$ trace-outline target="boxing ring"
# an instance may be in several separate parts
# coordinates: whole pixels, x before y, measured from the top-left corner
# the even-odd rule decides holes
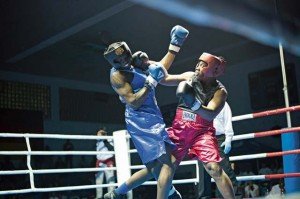
[[[30,183],[30,188],[14,190],[1,190],[0,195],[13,194],[21,194],[35,192],[46,192],[65,191],[89,189],[95,189],[101,187],[117,186],[126,180],[131,174],[131,170],[144,168],[144,165],[130,165],[130,154],[138,152],[134,149],[130,149],[129,144],[129,136],[124,129],[113,133],[113,136],[97,136],[75,135],[47,134],[33,134],[27,133],[23,134],[17,133],[0,133],[0,138],[24,138],[27,146],[27,151],[0,151],[0,155],[12,156],[15,155],[22,155],[27,156],[27,170],[17,170],[1,171],[0,175],[14,175],[25,174],[29,175]],[[115,155],[116,163],[116,167],[104,168],[79,168],[57,169],[32,169],[32,162],[31,157],[35,155],[41,155],[45,156],[54,155],[90,155],[94,156],[98,154],[111,154]],[[93,172],[102,171],[104,170],[112,170],[116,171],[117,177],[117,182],[113,184],[89,185],[56,187],[40,188],[36,185],[34,177],[40,174],[66,173],[83,172]],[[67,139],[87,140],[108,139],[113,139],[114,143],[114,151],[101,152],[93,151],[31,151],[30,139],[34,139],[36,138]],[[233,141],[257,138],[288,133],[295,133],[300,132],[300,127],[294,127],[277,130],[273,130],[239,135],[233,136]],[[260,117],[265,117],[293,111],[300,111],[300,105],[291,107],[265,111],[251,114],[247,114],[233,117],[232,121],[239,121],[249,119],[254,119]],[[296,149],[294,150],[290,150],[266,153],[253,154],[236,156],[231,156],[229,161],[235,161],[283,156],[300,153],[300,149]],[[283,173],[279,174],[262,175],[244,176],[237,176],[237,181],[260,180],[300,177],[300,173]],[[180,166],[189,165],[194,165],[196,170],[196,174],[195,178],[174,180],[172,184],[195,183],[199,183],[198,161],[192,160],[190,161],[183,161]],[[144,185],[155,185],[156,181],[149,181],[144,183]]]

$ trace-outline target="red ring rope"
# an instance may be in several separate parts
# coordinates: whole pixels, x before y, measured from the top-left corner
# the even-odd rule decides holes
[[[300,173],[285,173],[283,174],[275,174],[265,175],[265,179],[272,179],[285,178],[296,177],[300,177]]]
[[[274,135],[278,135],[283,133],[294,132],[300,131],[300,127],[292,127],[294,128],[289,128],[277,130],[273,130],[261,132],[254,133],[254,137],[256,138],[258,137],[262,137]]]

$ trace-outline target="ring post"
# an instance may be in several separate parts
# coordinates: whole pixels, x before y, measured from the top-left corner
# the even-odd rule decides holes
[[[130,164],[129,150],[126,135],[127,131],[125,130],[121,130],[113,132],[114,147],[115,153],[116,166],[117,172],[117,182],[119,186],[123,183],[128,179],[129,179],[131,175]],[[129,197],[131,197],[132,193],[129,193]]]
[[[295,132],[291,133],[281,134],[282,142],[282,151],[292,150],[300,148],[300,132]],[[289,155],[283,156],[283,165],[284,173],[293,173],[300,172],[300,154],[291,154],[293,155]],[[300,178],[295,177],[293,178],[284,178],[285,185],[285,189],[287,194],[296,193],[296,192],[300,193]]]

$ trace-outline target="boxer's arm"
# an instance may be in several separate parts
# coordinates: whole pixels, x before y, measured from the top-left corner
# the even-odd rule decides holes
[[[175,60],[176,54],[172,53],[171,53],[169,50],[165,56],[164,56],[162,60],[160,60],[160,63],[164,66],[166,70],[170,70],[169,69],[171,66],[174,60]]]
[[[184,43],[189,34],[189,31],[183,27],[179,25],[177,25],[173,27],[170,33],[170,43],[169,48],[167,53],[162,59],[160,62],[165,68],[167,70],[170,68],[174,60],[176,55],[180,50],[180,49]]]
[[[212,121],[218,114],[222,109],[224,105],[227,98],[227,92],[225,89],[221,89],[215,92],[214,97],[210,100],[210,101],[207,106],[202,105],[198,110],[194,111],[196,113],[200,115],[205,119],[209,121]]]
[[[125,100],[126,104],[130,105],[131,106],[135,109],[139,108],[143,103],[147,97],[148,93],[149,93],[150,89],[146,87],[141,88],[138,92],[134,93],[132,88],[129,82],[126,78],[127,77],[119,72],[115,72],[117,73],[112,74],[111,79],[111,84],[115,91]]]
[[[164,79],[161,80],[160,84],[167,86],[178,86],[178,85],[180,82],[189,80],[194,74],[194,72],[188,71],[190,72],[186,72],[181,74],[169,74],[167,73]]]

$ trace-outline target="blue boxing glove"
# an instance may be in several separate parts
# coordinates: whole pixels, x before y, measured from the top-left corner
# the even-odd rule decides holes
[[[177,25],[173,27],[170,34],[171,38],[170,47],[169,45],[169,50],[175,52],[179,52],[180,48],[183,44],[189,33],[189,31],[183,27],[178,25]]]
[[[166,76],[167,72],[163,65],[159,62],[157,62],[150,65],[149,66],[148,70],[149,74],[146,79],[145,84],[145,86],[149,88],[154,89],[161,80]]]
[[[190,83],[187,81],[184,81],[180,82],[177,88],[176,92],[176,96],[181,98],[186,106],[192,110],[194,111],[198,110],[201,106],[201,102],[196,99],[194,90]]]

